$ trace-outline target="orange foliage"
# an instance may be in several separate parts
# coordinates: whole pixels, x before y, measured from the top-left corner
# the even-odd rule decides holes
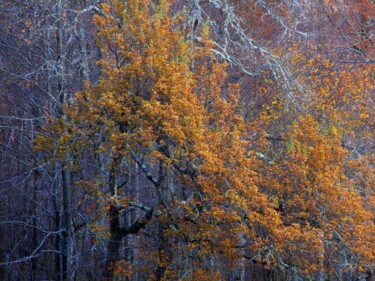
[[[291,101],[278,94],[251,121],[245,121],[241,114],[238,84],[224,87],[227,77],[225,64],[216,62],[211,52],[213,45],[209,38],[209,30],[205,27],[198,42],[190,42],[183,27],[181,15],[170,15],[170,1],[122,1],[112,0],[102,6],[105,15],[95,16],[103,58],[99,64],[103,73],[98,85],[92,85],[76,96],[74,106],[65,110],[71,124],[67,125],[60,120],[55,129],[61,136],[58,144],[69,143],[72,150],[85,148],[93,150],[96,155],[114,155],[129,161],[134,153],[141,156],[151,167],[161,167],[175,173],[175,184],[185,191],[183,195],[174,194],[172,204],[157,219],[171,227],[164,233],[176,250],[170,262],[154,251],[141,251],[138,258],[149,262],[145,267],[127,262],[116,263],[116,273],[129,276],[138,270],[152,271],[156,265],[167,268],[164,278],[172,280],[186,273],[190,280],[219,280],[224,275],[217,269],[222,265],[236,267],[239,260],[247,259],[266,267],[298,270],[302,274],[312,277],[321,272],[332,272],[335,258],[341,254],[354,257],[348,261],[346,267],[365,270],[374,266],[374,206],[374,155],[353,157],[349,142],[373,137],[373,132],[369,129],[374,119],[371,67],[341,68],[332,59],[315,56],[314,49],[300,52],[297,42],[289,51],[296,81],[304,87],[296,90],[301,102]],[[110,197],[118,204],[126,206],[126,202]],[[272,140],[278,133],[282,134],[279,140]],[[269,130],[275,130],[269,139]],[[255,133],[261,137],[251,137]]]

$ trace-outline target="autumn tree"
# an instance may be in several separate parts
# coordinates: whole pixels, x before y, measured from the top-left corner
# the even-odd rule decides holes
[[[368,0],[354,1],[192,1],[113,0],[107,1],[23,1],[4,0],[0,5],[0,102],[1,201],[0,244],[0,278],[37,280],[51,277],[60,280],[111,280],[122,277],[128,280],[234,280],[292,280],[339,280],[372,277],[374,265],[374,148],[373,3]]]
[[[62,135],[56,144],[65,147],[59,157],[64,158],[67,146],[72,155],[77,155],[76,165],[80,165],[79,158],[82,150],[91,151],[99,161],[97,178],[84,179],[94,182],[96,199],[104,200],[98,206],[108,205],[109,225],[105,279],[111,279],[117,262],[122,259],[119,251],[122,239],[129,234],[136,234],[148,224],[157,235],[157,241],[146,255],[142,253],[142,259],[151,258],[154,279],[173,278],[180,276],[192,276],[194,269],[200,268],[195,278],[206,278],[207,274],[214,276],[224,276],[217,267],[212,267],[212,262],[227,264],[224,259],[245,258],[245,248],[249,248],[254,253],[261,244],[244,242],[244,246],[236,247],[241,240],[254,241],[260,238],[257,228],[269,228],[267,221],[277,220],[278,215],[267,199],[267,195],[260,193],[255,182],[256,173],[252,169],[255,154],[250,153],[243,121],[237,110],[237,86],[230,86],[224,93],[225,65],[216,62],[211,52],[213,46],[208,37],[208,27],[203,30],[199,41],[195,43],[189,42],[181,15],[170,16],[170,3],[161,0],[158,4],[145,1],[132,1],[128,3],[114,1],[102,7],[103,15],[96,17],[103,57],[100,63],[103,75],[98,85],[93,85],[78,95],[72,107],[66,109],[66,120],[62,119],[54,125],[54,130]],[[131,163],[135,163],[143,172],[148,183],[142,181],[139,186],[131,187],[141,190],[151,189],[142,199],[146,202],[136,202],[123,191]],[[121,217],[130,207],[136,207],[145,212],[126,225]],[[181,267],[173,266],[177,260],[186,266]],[[180,252],[176,254],[172,248],[178,248]],[[40,138],[41,144],[47,140]]]
[[[251,128],[244,122],[238,102],[238,87],[232,84],[225,88],[225,65],[216,61],[212,51],[215,45],[209,38],[209,27],[203,28],[200,35],[190,42],[181,14],[170,14],[172,4],[165,2],[132,1],[127,3],[114,1],[102,6],[103,14],[96,19],[103,58],[100,62],[102,77],[99,83],[79,94],[72,107],[66,109],[67,118],[54,126],[63,134],[57,144],[65,144],[79,158],[83,149],[92,153],[99,161],[99,171],[95,178],[86,179],[95,186],[93,196],[100,199],[97,207],[107,206],[109,224],[105,278],[110,280],[116,271],[131,277],[137,269],[156,279],[187,277],[199,279],[216,278],[227,278],[229,272],[218,267],[231,267],[238,260],[281,269],[297,276],[321,278],[340,269],[361,270],[370,268],[374,260],[370,244],[373,228],[371,206],[366,203],[365,196],[358,190],[353,188],[352,168],[345,149],[341,144],[336,123],[317,123],[320,117],[330,113],[317,101],[308,104],[293,104],[283,96],[276,97],[271,107],[260,113],[257,122],[269,127],[282,118],[286,119],[282,138],[264,133],[265,139],[249,138],[253,131],[265,132],[259,127]],[[134,261],[124,260],[120,253],[122,241],[129,235],[140,233],[156,237],[156,241],[138,238],[138,242],[148,247],[148,252],[138,252],[138,259],[148,262],[146,267]],[[135,186],[126,185],[131,165],[136,165],[144,174],[144,179]],[[123,215],[133,208],[138,208],[137,216],[124,221]],[[136,188],[141,195],[136,202],[126,188]],[[334,257],[344,254],[350,266],[345,266]],[[271,147],[272,141],[284,141],[278,151]],[[312,114],[301,114],[301,108],[313,108]],[[337,122],[344,119],[328,119]]]

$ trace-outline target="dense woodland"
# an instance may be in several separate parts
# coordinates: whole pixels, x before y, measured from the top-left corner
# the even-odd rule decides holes
[[[0,280],[130,280],[375,280],[375,3],[370,0],[52,0],[0,0]]]

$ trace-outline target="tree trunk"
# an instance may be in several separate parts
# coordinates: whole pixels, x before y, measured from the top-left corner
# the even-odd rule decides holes
[[[4,227],[0,226],[0,262],[1,264],[5,263],[4,249],[5,249],[4,245],[2,244],[4,243],[3,236],[3,228]],[[0,280],[5,280],[6,272],[6,267],[4,266],[0,266]],[[2,211],[1,208],[0,210]]]
[[[71,199],[72,201],[71,194],[71,174],[69,153],[67,153],[67,158],[65,162],[65,166],[62,168],[63,198],[63,224],[64,228],[63,237],[62,255],[63,259],[62,263],[63,267],[63,280],[71,280],[72,273],[71,269],[72,259],[72,241],[73,233],[72,216]]]
[[[159,246],[158,250],[159,260],[158,266],[156,272],[156,280],[163,280],[164,277],[169,264],[172,260],[173,255],[172,252],[170,242],[168,238],[165,234],[165,230],[167,229],[167,225],[163,222],[159,222]]]
[[[112,205],[109,212],[110,228],[110,238],[108,243],[107,252],[107,257],[105,266],[104,281],[112,281],[114,274],[114,268],[116,261],[120,260],[120,255],[119,251],[121,242],[123,235],[120,230],[119,211],[117,207]]]
[[[56,255],[55,265],[55,269],[57,276],[56,280],[61,281],[63,280],[63,274],[62,276],[63,271],[62,260],[62,234],[58,231],[61,231],[62,227],[61,218],[61,207],[59,202],[60,196],[60,194],[58,190],[57,183],[53,182],[52,183],[52,188],[53,204],[55,219],[55,230],[57,233],[55,243],[55,248],[57,252]],[[55,177],[58,178],[57,174]]]
[[[156,272],[156,279],[161,281],[164,277],[168,266],[171,263],[173,256],[171,245],[171,243],[168,237],[166,237],[165,232],[169,226],[165,223],[161,221],[159,223],[159,246],[158,250],[159,258],[159,263]],[[159,199],[166,209],[167,214],[171,208],[173,204],[174,190],[173,182],[172,173],[162,162],[160,165],[160,173],[159,178],[163,178],[162,182],[159,189]]]

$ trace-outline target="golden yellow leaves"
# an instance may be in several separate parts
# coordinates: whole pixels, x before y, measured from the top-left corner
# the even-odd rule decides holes
[[[368,210],[374,207],[373,193],[369,204],[365,204],[358,187],[365,184],[351,178],[357,168],[346,160],[348,153],[343,147],[341,138],[346,135],[346,121],[356,115],[357,119],[369,120],[372,112],[366,108],[369,81],[358,82],[351,76],[355,71],[342,71],[330,59],[312,58],[300,53],[295,53],[296,79],[305,86],[300,104],[294,105],[278,94],[279,90],[266,71],[262,73],[265,77],[262,92],[267,100],[255,116],[253,123],[246,123],[240,114],[243,109],[239,105],[239,86],[231,85],[223,92],[223,86],[227,78],[225,65],[214,61],[208,27],[204,27],[198,49],[193,47],[170,14],[168,0],[153,4],[149,1],[114,1],[102,7],[105,14],[96,17],[103,57],[101,64],[103,75],[97,86],[88,87],[87,92],[77,95],[76,107],[69,113],[77,128],[77,132],[65,130],[63,125],[55,127],[62,144],[70,144],[72,139],[83,147],[88,143],[94,147],[95,157],[121,158],[131,162],[130,152],[139,153],[151,167],[175,173],[174,183],[179,184],[187,194],[197,196],[176,204],[178,212],[172,215],[180,229],[168,230],[168,235],[177,240],[183,235],[186,240],[179,245],[187,253],[206,258],[213,251],[234,260],[240,252],[236,248],[241,238],[248,243],[245,250],[253,252],[263,251],[261,261],[268,265],[280,263],[279,254],[288,263],[300,266],[305,273],[314,273],[323,262],[326,241],[332,228],[343,229],[364,243],[356,243],[348,235],[342,237],[354,251],[362,251],[367,262],[373,258],[367,248],[370,243],[362,233],[371,234],[362,227],[373,219]],[[99,192],[95,195],[103,211],[108,211],[111,205],[129,206],[126,197],[108,196]],[[125,174],[128,167],[119,161],[115,166]],[[95,226],[94,231],[100,233],[104,230]],[[67,146],[61,145],[60,149],[63,153]],[[154,262],[164,264],[155,257]],[[124,270],[125,275],[133,273]]]

